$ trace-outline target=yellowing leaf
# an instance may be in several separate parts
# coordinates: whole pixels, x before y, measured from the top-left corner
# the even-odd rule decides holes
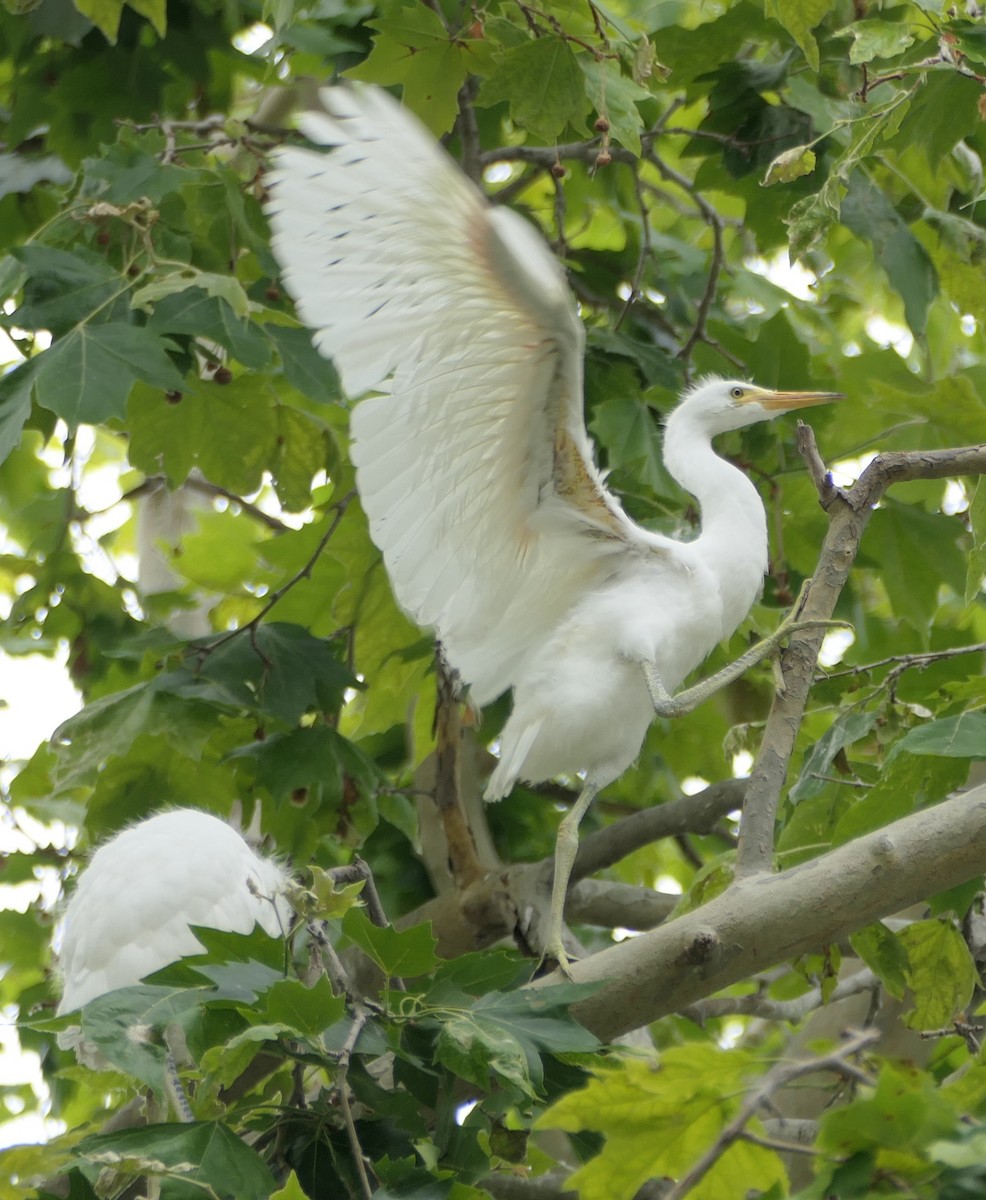
[[[777,183],[787,183],[812,173],[816,164],[816,157],[813,151],[806,146],[796,146],[784,151],[773,159],[768,167],[762,182],[762,186],[771,186]]]
[[[284,1186],[271,1194],[270,1200],[308,1200],[307,1195],[302,1188],[293,1169],[285,1182]]]
[[[958,1012],[964,1009],[971,1000],[977,976],[976,968],[967,945],[959,932],[950,922],[943,920],[928,920],[915,923],[900,931],[898,936],[908,955],[910,966],[905,974],[914,997],[915,1005],[905,1022],[912,1028],[926,1030],[947,1027]]]
[[[775,19],[784,27],[801,49],[813,70],[819,70],[819,53],[817,43],[811,32],[834,6],[833,0],[767,0],[765,7],[766,14]]]
[[[569,1131],[593,1130],[606,1134],[606,1145],[599,1155],[570,1178],[570,1184],[583,1200],[630,1200],[646,1179],[665,1176],[679,1180],[716,1139],[741,1102],[747,1077],[759,1069],[752,1057],[739,1051],[723,1051],[714,1046],[691,1044],[666,1051],[659,1064],[630,1060],[616,1070],[600,1072],[583,1090],[566,1095],[537,1121],[536,1128],[559,1128]],[[777,1155],[757,1147],[733,1147],[690,1194],[696,1200],[734,1200],[737,1177],[762,1191],[786,1178]]]

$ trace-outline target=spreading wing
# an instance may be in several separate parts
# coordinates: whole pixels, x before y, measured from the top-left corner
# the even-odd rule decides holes
[[[274,250],[284,269],[284,279],[321,352],[332,358],[351,397],[371,392],[354,410],[351,427],[358,485],[374,541],[381,548],[397,599],[420,624],[435,626],[449,659],[483,703],[508,687],[531,648],[544,640],[579,596],[613,569],[612,555],[625,553],[641,534],[603,485],[584,426],[582,407],[583,332],[563,272],[540,236],[516,213],[491,206],[419,123],[380,89],[332,88],[319,94],[326,112],[308,114],[301,127],[311,142],[334,148],[328,153],[289,147],[280,152],[270,179]]]

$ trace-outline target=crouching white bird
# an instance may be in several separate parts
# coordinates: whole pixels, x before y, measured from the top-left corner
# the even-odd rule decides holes
[[[275,157],[268,210],[285,281],[321,352],[332,358],[350,396],[373,392],[351,414],[352,452],[361,499],[399,601],[420,624],[434,627],[448,658],[480,705],[513,688],[513,711],[502,733],[499,765],[490,780],[487,799],[501,798],[519,780],[537,782],[561,773],[585,772],[585,789],[559,830],[546,954],[566,967],[561,918],[581,818],[595,793],[632,764],[654,714],[681,713],[769,652],[791,625],[706,685],[673,699],[674,688],[743,620],[760,591],[767,562],[766,517],[754,485],[710,447],[714,435],[835,398],[829,392],[775,392],[743,382],[708,378],[687,392],[667,423],[664,460],[670,472],[702,505],[702,532],[693,542],[679,542],[635,525],[603,483],[584,424],[582,389],[583,330],[562,270],[534,228],[509,209],[492,207],[418,122],[380,89],[332,88],[319,93],[325,110],[302,118],[302,132],[331,152],[286,147]]]
[[[144,977],[187,955],[201,953],[202,947],[189,926],[195,925],[246,934],[259,924],[274,937],[287,931],[291,915],[283,894],[291,881],[278,862],[257,855],[238,832],[216,817],[200,810],[178,809],[157,814],[125,830],[96,850],[82,874],[65,910],[58,961],[63,987],[58,1014],[74,1011],[102,994],[139,983]]]

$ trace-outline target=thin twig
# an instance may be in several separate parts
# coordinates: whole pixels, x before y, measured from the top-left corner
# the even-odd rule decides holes
[[[366,862],[357,854],[352,863],[345,866],[330,869],[327,873],[334,882],[343,885],[361,881],[365,884],[361,894],[366,903],[367,914],[374,924],[381,928],[388,926],[387,917],[380,901],[371,870]]]
[[[482,168],[480,160],[480,141],[479,130],[474,107],[474,101],[478,88],[478,81],[473,77],[469,77],[460,89],[458,95],[459,113],[456,124],[461,144],[461,166],[464,173],[478,185],[482,180]]]
[[[724,263],[724,252],[723,237],[724,221],[716,210],[688,178],[673,168],[657,155],[652,146],[648,146],[642,156],[655,167],[663,178],[673,183],[686,193],[712,232],[713,246],[706,285],[699,303],[692,332],[679,352],[677,357],[687,364],[696,344],[706,339],[706,325],[717,290],[718,282]]]
[[[190,476],[185,482],[184,486],[205,496],[223,498],[239,506],[244,512],[275,533],[284,533],[289,531],[290,527],[264,511],[254,504],[228,489],[212,483],[204,478]]]
[[[881,981],[869,970],[864,968],[838,983],[826,1002],[821,987],[816,987],[796,998],[784,1001],[776,1000],[760,993],[737,996],[711,997],[681,1010],[683,1015],[701,1025],[709,1020],[726,1016],[745,1015],[772,1021],[783,1021],[793,1024],[802,1020],[810,1013],[822,1007],[878,987]]]
[[[843,494],[834,484],[830,473],[827,469],[818,451],[812,427],[799,419],[797,426],[797,448],[806,465],[819,496],[819,502],[822,508],[827,510],[835,498]]]
[[[641,220],[641,245],[630,290],[622,312],[615,323],[614,330],[618,332],[639,297],[645,268],[652,251],[652,240],[648,211],[639,174],[635,171],[633,177],[635,195]]]
[[[937,651],[922,652],[911,654],[892,655],[876,661],[832,672],[826,671],[819,672],[818,679],[832,679],[869,673],[883,667],[897,665],[891,674],[895,676],[912,667],[923,669],[931,663],[967,654],[986,653],[986,641],[963,646],[950,648]]]
[[[841,1046],[826,1055],[790,1063],[783,1062],[772,1068],[744,1103],[736,1117],[725,1127],[715,1142],[700,1158],[693,1168],[667,1193],[665,1200],[682,1200],[701,1180],[734,1142],[745,1135],[745,1127],[756,1115],[758,1109],[774,1094],[802,1075],[825,1071],[832,1071],[854,1078],[859,1078],[859,1069],[847,1061],[877,1040],[880,1035],[878,1030],[868,1030],[853,1036]],[[869,1084],[873,1081],[864,1072],[864,1077]]]
[[[353,1050],[360,1034],[370,1014],[360,1003],[354,1006],[352,1026],[338,1055],[338,1064],[335,1082],[352,1157],[359,1179],[363,1200],[371,1200],[375,1189],[370,1182],[367,1171],[366,1159],[360,1143],[348,1096],[347,1082],[348,1070]]]
[[[327,546],[355,495],[355,491],[351,491],[333,506],[335,513],[333,518],[315,550],[303,567],[281,587],[275,590],[259,612],[249,621],[216,640],[196,648],[199,654],[208,655],[249,629],[252,638],[258,626],[283,597],[303,579],[310,578],[315,565]]]
[[[684,833],[707,833],[714,830],[721,818],[742,805],[747,780],[731,779],[714,784],[693,796],[683,796],[664,804],[645,809],[581,839],[571,876],[572,883],[614,864],[635,850],[651,842]]]
[[[901,482],[986,474],[986,443],[944,450],[895,451],[879,454],[868,464],[850,490],[833,497],[829,509],[830,523],[801,614],[804,620],[831,619],[857,554],[865,528],[876,504],[890,487]],[[746,793],[736,863],[736,881],[771,870],[774,850],[775,819],[783,784],[814,677],[822,638],[822,628],[796,634],[780,662],[785,686],[776,694]],[[809,455],[815,442],[806,436],[802,443]]]

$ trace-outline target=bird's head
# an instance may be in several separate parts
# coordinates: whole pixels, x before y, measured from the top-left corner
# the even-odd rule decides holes
[[[750,382],[705,376],[685,393],[676,411],[695,419],[712,435],[744,427],[791,411],[831,402],[841,397],[840,393],[817,391],[779,391],[761,387]]]

